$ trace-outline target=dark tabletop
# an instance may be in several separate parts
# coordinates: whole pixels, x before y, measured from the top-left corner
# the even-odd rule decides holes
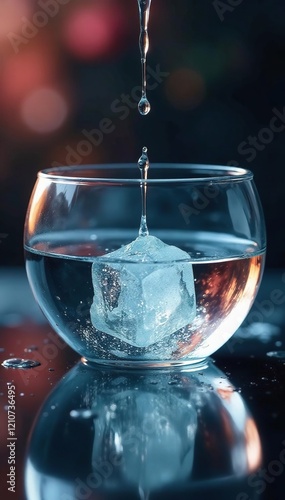
[[[257,299],[246,320],[232,339],[214,355],[210,368],[195,374],[185,370],[127,371],[85,367],[77,355],[52,331],[34,302],[23,269],[1,269],[0,277],[0,362],[12,357],[27,358],[41,362],[38,367],[28,370],[1,369],[0,455],[1,459],[1,499],[33,500],[112,499],[185,499],[200,498],[235,500],[269,499],[283,500],[285,496],[285,434],[284,385],[285,363],[285,270],[266,270]]]

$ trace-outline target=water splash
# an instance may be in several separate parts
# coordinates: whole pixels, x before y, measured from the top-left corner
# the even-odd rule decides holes
[[[34,368],[41,365],[41,363],[35,360],[24,359],[20,358],[11,358],[6,360],[5,360],[1,363],[3,367],[7,368],[18,369],[29,369]]]
[[[146,91],[147,83],[146,66],[147,58],[147,54],[149,47],[148,25],[150,12],[151,0],[138,0],[139,11],[140,27],[140,32],[139,43],[141,58],[142,80],[142,96],[140,100],[138,105],[138,109],[141,115],[147,115],[151,108],[151,106],[147,98]]]
[[[147,182],[146,184],[148,174],[149,164],[148,151],[146,147],[142,147],[142,154],[138,161],[138,166],[140,170],[141,174],[141,188],[142,206],[142,210],[141,221],[139,231],[139,236],[148,236],[149,234],[147,223],[146,207],[147,205]]]

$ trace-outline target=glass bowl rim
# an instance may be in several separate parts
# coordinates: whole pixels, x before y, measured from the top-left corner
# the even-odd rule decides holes
[[[108,184],[121,184],[128,185],[141,183],[141,179],[139,175],[139,170],[135,164],[131,163],[108,163],[104,164],[93,164],[53,167],[48,168],[41,170],[37,173],[38,178],[49,180],[56,183],[95,184],[101,183]],[[246,168],[233,166],[225,166],[205,164],[175,163],[152,163],[149,172],[159,171],[163,172],[171,170],[174,171],[179,169],[189,173],[199,175],[194,177],[178,177],[174,176],[170,178],[162,177],[149,178],[143,183],[152,184],[170,184],[174,182],[195,184],[200,183],[230,183],[235,182],[248,181],[253,179],[253,172]],[[120,178],[120,176],[115,176],[113,172],[111,177],[107,177],[95,175],[90,177],[79,176],[80,172],[92,171],[101,170],[112,171],[116,170],[125,172],[128,168],[138,172],[138,177],[130,178]],[[72,175],[72,172],[77,173],[77,175]]]

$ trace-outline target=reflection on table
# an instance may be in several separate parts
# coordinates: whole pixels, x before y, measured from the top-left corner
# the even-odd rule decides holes
[[[260,467],[262,457],[261,444],[255,423],[242,398],[224,374],[211,363],[203,370],[194,372],[187,368],[172,370],[114,370],[90,367],[79,363],[62,379],[46,400],[36,421],[32,434],[28,451],[25,474],[27,500],[49,500],[53,498],[64,500],[99,499],[188,499],[197,497],[192,495],[201,494],[203,498],[232,500],[230,499],[259,498],[250,484],[249,476]]]

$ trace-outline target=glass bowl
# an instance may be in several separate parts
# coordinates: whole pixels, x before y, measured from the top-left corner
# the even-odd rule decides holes
[[[140,181],[136,166],[114,164],[46,169],[40,172],[28,208],[25,227],[25,255],[28,278],[36,300],[53,328],[64,340],[88,362],[103,363],[125,366],[169,366],[187,364],[202,364],[233,335],[246,316],[256,296],[263,271],[266,245],[263,214],[251,172],[242,168],[202,165],[174,164],[156,164],[151,166],[148,180]],[[147,220],[149,235],[139,236],[142,189],[147,195]]]

